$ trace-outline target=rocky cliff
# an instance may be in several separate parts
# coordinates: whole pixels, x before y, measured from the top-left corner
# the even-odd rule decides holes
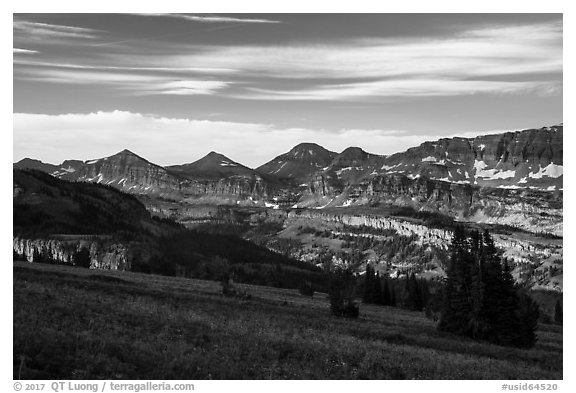
[[[414,176],[423,176],[448,182],[471,184],[489,187],[514,188],[522,188],[531,187],[548,190],[562,190],[563,168],[563,125],[490,135],[484,135],[473,138],[446,138],[431,142],[426,142],[417,147],[384,158],[377,173],[402,173]]]
[[[100,241],[92,240],[82,240],[80,235],[76,240],[40,239],[25,239],[17,237],[13,238],[13,249],[15,257],[32,262],[54,263],[74,265],[77,253],[84,249],[88,251],[90,268],[95,269],[118,270],[131,270],[131,263],[128,248],[124,245],[120,243],[107,244]]]

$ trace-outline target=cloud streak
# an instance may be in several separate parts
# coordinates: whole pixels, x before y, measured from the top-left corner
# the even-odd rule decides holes
[[[50,41],[43,41],[47,39],[66,39],[77,38],[92,39],[97,37],[102,32],[94,29],[72,26],[52,24],[28,21],[20,19],[15,19],[13,23],[14,36],[17,38],[30,40],[41,41],[44,43],[50,43]]]
[[[108,86],[114,89],[123,91],[129,94],[144,95],[156,95],[160,94],[173,95],[205,95],[212,94],[231,85],[229,82],[214,80],[195,80],[176,78],[170,75],[103,71],[95,69],[71,69],[52,69],[30,70],[20,70],[19,80],[48,83],[92,85]]]
[[[180,19],[194,22],[207,23],[254,23],[259,24],[282,23],[279,21],[266,19],[244,18],[240,18],[224,16],[219,16],[195,15],[172,13],[144,13],[142,14],[136,14],[142,16],[148,16],[163,17]]]
[[[38,51],[25,49],[19,48],[13,48],[13,53],[16,54],[33,54],[38,53]]]
[[[556,82],[536,81],[515,82],[497,81],[485,81],[438,79],[428,80],[424,79],[412,80],[404,80],[400,79],[382,81],[321,86],[317,88],[294,90],[280,90],[250,89],[252,94],[239,95],[238,98],[258,100],[308,100],[312,101],[347,100],[370,100],[376,97],[425,97],[462,96],[478,94],[494,94],[501,95],[534,93],[540,96],[549,96],[559,94],[562,88],[561,84]]]

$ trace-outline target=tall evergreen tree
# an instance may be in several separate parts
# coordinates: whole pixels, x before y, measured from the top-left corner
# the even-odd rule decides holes
[[[508,264],[503,260],[490,235],[487,231],[481,236],[477,231],[467,235],[463,227],[458,226],[455,230],[450,252],[450,256],[444,288],[439,329],[481,340],[485,340],[501,345],[527,347],[533,346],[536,340],[535,331],[539,313],[537,304],[523,291],[518,292]]]
[[[469,336],[469,317],[472,311],[470,303],[471,269],[473,262],[468,243],[464,226],[456,225],[450,249],[450,259],[447,267],[441,317],[439,325],[439,329],[461,335]]]
[[[519,306],[517,311],[517,315],[519,320],[519,329],[516,333],[514,343],[515,346],[526,348],[531,348],[536,343],[537,339],[535,333],[538,323],[540,313],[538,304],[528,295],[527,291],[523,289],[519,291]]]

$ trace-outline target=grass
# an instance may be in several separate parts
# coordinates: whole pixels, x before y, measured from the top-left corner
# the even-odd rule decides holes
[[[221,297],[219,284],[215,282],[111,271],[95,271],[73,267],[14,262],[14,322],[13,375],[19,379],[401,379],[562,379],[562,327],[544,324],[538,332],[539,342],[530,350],[511,349],[472,341],[440,332],[423,314],[394,308],[362,305],[359,320],[349,320],[331,317],[325,294],[315,294],[313,298],[305,297],[292,290],[242,285],[253,297],[249,300]]]

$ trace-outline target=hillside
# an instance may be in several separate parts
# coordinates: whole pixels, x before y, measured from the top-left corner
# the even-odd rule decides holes
[[[249,300],[221,297],[219,285],[215,282],[110,271],[106,272],[58,266],[16,263],[14,267],[14,311],[13,374],[15,379],[182,379],[186,380],[225,379],[488,379],[552,380],[562,379],[562,326],[539,325],[537,345],[530,350],[507,348],[473,341],[437,331],[434,321],[420,313],[389,307],[362,305],[360,318],[356,320],[332,317],[325,294],[317,293],[312,298],[300,295],[296,291],[253,286],[243,286],[253,297]]]
[[[47,236],[53,234],[113,235],[123,232],[129,232],[137,236],[165,233],[169,229],[152,218],[142,203],[132,195],[123,193],[112,187],[82,182],[70,182],[57,179],[37,170],[13,170],[13,189],[14,235],[23,236]]]
[[[188,230],[173,222],[152,217],[141,202],[132,195],[123,193],[111,187],[92,183],[63,181],[36,170],[14,170],[13,223],[13,249],[15,258],[36,262],[76,265],[95,268],[138,271],[163,274],[218,279],[222,269],[231,270],[239,281],[283,287],[297,288],[304,278],[324,286],[325,278],[318,268],[274,252],[266,248],[234,236],[205,233]],[[86,250],[83,262],[79,261],[82,250]]]

